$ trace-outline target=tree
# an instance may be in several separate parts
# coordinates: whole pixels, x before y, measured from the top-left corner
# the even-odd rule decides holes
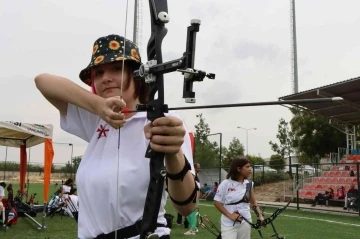
[[[244,147],[238,139],[234,137],[230,143],[228,149],[223,152],[224,157],[223,161],[223,165],[229,167],[231,163],[231,161],[236,157],[245,155],[244,154]]]
[[[265,165],[265,161],[261,156],[251,155],[247,155],[247,157],[252,165]]]
[[[82,157],[80,156],[76,156],[78,157],[74,157],[72,161],[73,161],[73,173],[77,174],[76,173],[80,164]]]
[[[202,114],[200,114],[195,116],[199,118],[200,119],[198,124],[194,126],[196,130],[194,135],[195,139],[195,161],[201,165],[203,167],[219,167],[219,148],[216,142],[211,142],[208,140],[208,136],[210,133],[210,129],[209,125],[205,122],[205,118],[203,118]]]
[[[282,156],[278,154],[273,154],[275,155],[271,155],[269,165],[270,167],[275,169],[278,170],[283,170],[285,165],[285,161],[283,157]]]
[[[66,177],[69,177],[71,175],[72,169],[70,161],[67,161],[67,162],[64,167],[61,168],[62,173],[64,173]]]
[[[291,165],[291,155],[294,151],[294,146],[295,136],[294,134],[289,127],[289,124],[282,117],[279,122],[278,128],[278,132],[276,136],[279,140],[280,144],[275,143],[271,141],[268,143],[271,145],[271,149],[278,154],[283,158],[285,158],[285,156],[288,156],[289,160],[289,165]],[[292,177],[292,170],[289,166],[290,170],[290,177]]]
[[[285,155],[290,156],[292,152],[293,154],[294,137],[294,133],[289,129],[288,122],[286,122],[282,117],[279,122],[278,128],[278,132],[276,136],[279,140],[280,144],[275,143],[271,141],[268,143],[271,145],[271,149],[278,154],[283,158],[285,158]]]
[[[346,138],[344,133],[336,129],[329,124],[327,118],[319,115],[316,115],[295,109],[292,109],[292,112],[298,116],[293,118],[290,122],[293,129],[296,129],[295,133],[296,139],[294,142],[294,147],[298,148],[302,155],[302,158],[308,163],[318,163],[320,159],[331,152],[337,152],[338,147],[346,147]]]

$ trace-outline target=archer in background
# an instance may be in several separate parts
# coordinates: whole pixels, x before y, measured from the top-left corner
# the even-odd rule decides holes
[[[249,160],[244,157],[240,157],[233,159],[228,173],[226,179],[220,183],[216,194],[214,198],[214,205],[222,215],[221,216],[221,239],[247,239],[251,238],[251,228],[250,224],[243,220],[244,216],[250,223],[251,221],[250,205],[260,221],[264,221],[263,215],[259,207],[256,202],[255,194],[253,190],[253,182],[247,179],[251,174],[251,168]]]
[[[132,42],[119,35],[109,35],[98,38],[94,43],[90,53],[90,62],[79,74],[81,81],[91,88],[92,92],[86,90],[67,78],[45,73],[39,75],[35,77],[36,86],[46,99],[60,111],[60,125],[64,131],[79,137],[89,143],[86,151],[83,156],[76,175],[76,180],[79,197],[78,238],[114,238],[115,230],[119,236],[130,238],[138,238],[149,181],[149,159],[145,157],[149,140],[152,149],[165,154],[165,164],[167,172],[167,188],[170,199],[175,209],[185,217],[196,209],[196,199],[199,194],[194,178],[195,173],[194,169],[190,137],[183,121],[177,113],[171,111],[166,116],[150,122],[145,112],[123,114],[120,110],[125,107],[133,111],[138,103],[147,104],[149,96],[149,86],[142,80],[135,80],[132,73],[139,68],[141,61],[138,47]],[[170,229],[166,227],[165,210],[166,194],[164,189],[162,201],[157,221],[156,233],[163,239],[170,239]],[[97,198],[98,203],[94,203],[94,192]]]

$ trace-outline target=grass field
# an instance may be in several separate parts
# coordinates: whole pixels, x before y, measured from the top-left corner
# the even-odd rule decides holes
[[[317,239],[321,238],[332,239],[360,239],[360,217],[356,216],[347,216],[303,211],[299,211],[292,209],[287,209],[274,220],[274,224],[279,234],[287,238],[298,239]],[[4,230],[0,231],[0,238],[13,239],[21,239],[25,238],[34,239],[58,239],[62,238],[76,239],[77,226],[74,220],[68,217],[62,217],[57,215],[52,218],[46,218],[46,223],[47,229],[42,233],[39,232],[36,225],[29,218],[19,218],[18,224],[10,228],[5,232]],[[174,224],[171,235],[171,239],[183,239],[191,237],[195,237],[198,239],[216,239],[213,235],[203,228],[199,228],[199,233],[195,236],[187,236],[183,234],[186,230],[181,226],[176,226],[176,218],[174,218]],[[220,230],[220,215],[211,203],[201,201],[199,206],[200,214],[209,216]],[[39,202],[42,203],[42,185],[36,185],[32,184],[30,187],[30,193],[36,192]],[[273,232],[271,226],[266,227],[262,231],[264,238],[272,238]],[[269,207],[265,209],[265,217],[268,217],[276,208]],[[175,216],[177,215],[169,203],[167,206],[167,212]],[[258,232],[253,229],[251,239],[256,239],[260,238]],[[41,223],[42,217],[41,212],[35,219]],[[55,186],[52,186],[52,193],[56,190]]]

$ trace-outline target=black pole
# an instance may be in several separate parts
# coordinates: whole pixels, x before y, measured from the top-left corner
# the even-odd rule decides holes
[[[296,191],[297,198],[296,196],[297,203],[296,201],[297,205],[297,210],[298,210],[300,209],[299,204],[299,187],[296,187],[297,190]],[[298,170],[299,164],[296,164],[296,184],[295,184],[296,186],[299,182]]]
[[[27,182],[26,186],[27,190],[26,198],[26,202],[28,202],[28,196],[30,192],[29,189],[29,175],[30,171],[29,170],[30,164],[31,154],[30,156],[31,152],[31,148],[29,148],[29,157],[27,163]]]
[[[221,173],[222,157],[222,133],[212,133],[214,134],[210,134],[206,135],[206,137],[208,136],[219,135],[220,137],[220,145],[219,160],[219,183],[218,181],[219,185],[221,181]]]
[[[73,172],[75,175],[75,172],[73,164],[73,144],[71,143],[68,145],[71,146],[71,161],[70,159],[71,167],[71,173],[70,178],[74,179],[73,178]]]
[[[252,180],[255,184],[255,167],[253,163],[252,168],[252,177],[253,175],[252,179],[253,178]]]
[[[359,170],[360,172],[359,168],[360,164],[358,161],[357,163],[357,174],[356,174],[358,185],[358,199],[360,199],[360,179]],[[358,206],[359,217],[360,215],[360,205],[356,205]]]
[[[222,183],[221,182],[221,173],[222,169],[221,171],[222,167],[222,133],[220,133],[220,149],[219,164],[219,179],[218,184]]]
[[[3,175],[4,179],[3,181],[6,182],[6,175],[5,175],[7,168],[6,169],[7,165],[6,166],[7,162],[7,154],[8,148],[6,145],[6,153],[5,158],[4,173],[4,177]]]
[[[291,160],[291,156],[289,153],[289,171],[290,175],[289,175],[291,179],[293,179],[292,170],[292,164]]]

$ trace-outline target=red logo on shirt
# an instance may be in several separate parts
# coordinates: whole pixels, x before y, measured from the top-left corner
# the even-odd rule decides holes
[[[236,191],[236,188],[229,188],[228,191]]]
[[[96,132],[99,132],[98,140],[99,139],[102,137],[107,137],[107,131],[108,133],[109,129],[104,129],[106,128],[102,125],[100,125]]]

